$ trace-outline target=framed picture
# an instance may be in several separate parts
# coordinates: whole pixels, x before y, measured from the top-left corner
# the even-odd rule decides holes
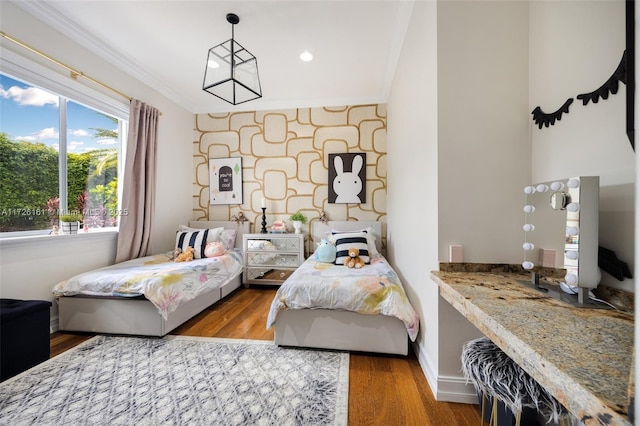
[[[328,181],[329,185],[328,198],[329,203],[366,203],[366,153],[344,153],[342,154],[329,154],[329,160]]]
[[[235,157],[233,158],[213,158],[209,159],[210,195],[210,205],[243,204],[242,177],[242,157]]]

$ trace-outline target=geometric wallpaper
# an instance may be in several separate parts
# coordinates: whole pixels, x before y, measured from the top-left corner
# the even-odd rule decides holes
[[[298,211],[304,212],[309,220],[302,231],[307,232],[311,223],[319,218],[323,211],[330,220],[361,220],[386,222],[387,154],[386,137],[387,131],[386,104],[352,106],[307,108],[267,111],[237,112],[218,114],[196,114],[195,122],[193,152],[194,172],[193,195],[193,220],[228,220],[241,211],[252,224],[251,232],[260,232],[262,215],[261,202],[265,199],[267,227],[275,220],[283,220],[292,229],[288,216]],[[338,204],[328,203],[328,158],[330,153],[366,153],[366,203]],[[210,205],[208,158],[224,158],[242,157],[243,205]]]

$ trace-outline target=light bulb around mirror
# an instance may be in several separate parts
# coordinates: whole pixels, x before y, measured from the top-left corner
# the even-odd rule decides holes
[[[522,263],[522,267],[526,270],[528,270],[533,269],[534,265],[533,263],[529,261],[526,261]]]
[[[568,250],[564,252],[567,259],[574,260],[578,259],[578,251],[576,250]]]
[[[530,251],[534,249],[535,248],[534,244],[533,244],[529,242],[525,242],[523,245],[523,249],[526,251]]]
[[[542,193],[548,191],[549,187],[545,184],[539,184],[538,186],[537,184],[536,191]]]
[[[580,183],[579,179],[573,178],[568,180],[567,185],[570,188],[578,188],[580,184]]]
[[[578,235],[579,231],[578,227],[572,226],[570,226],[566,228],[566,235],[570,236],[574,236]]]
[[[572,273],[568,273],[567,275],[566,273],[565,280],[566,284],[570,285],[571,286],[575,286],[578,282],[578,277],[577,275]]]
[[[531,205],[525,205],[523,209],[525,213],[533,213],[535,210],[535,206]]]
[[[570,212],[577,212],[579,209],[579,204],[575,202],[571,202],[566,206],[566,210]]]
[[[526,194],[530,195],[536,192],[536,190],[534,186],[527,186],[523,188],[525,193]]]
[[[550,183],[550,188],[554,191],[559,191],[564,188],[564,184],[561,182],[557,181]]]
[[[532,224],[526,224],[523,226],[523,230],[526,232],[530,232],[534,230],[535,230],[535,226]]]

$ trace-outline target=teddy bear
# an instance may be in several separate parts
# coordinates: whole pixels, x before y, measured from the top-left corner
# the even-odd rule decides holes
[[[349,256],[345,261],[345,265],[349,268],[354,268],[358,269],[364,267],[365,263],[359,256],[359,249],[357,248],[352,248],[354,247],[348,249],[348,252]]]
[[[177,255],[174,261],[177,262],[183,262],[192,261],[194,258],[194,253],[195,251],[193,247],[190,246],[185,249],[185,251]]]

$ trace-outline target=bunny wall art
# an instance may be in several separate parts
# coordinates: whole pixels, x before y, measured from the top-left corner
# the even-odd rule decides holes
[[[365,203],[366,165],[366,153],[345,153],[343,154],[329,154],[329,195],[328,199],[329,203]]]

